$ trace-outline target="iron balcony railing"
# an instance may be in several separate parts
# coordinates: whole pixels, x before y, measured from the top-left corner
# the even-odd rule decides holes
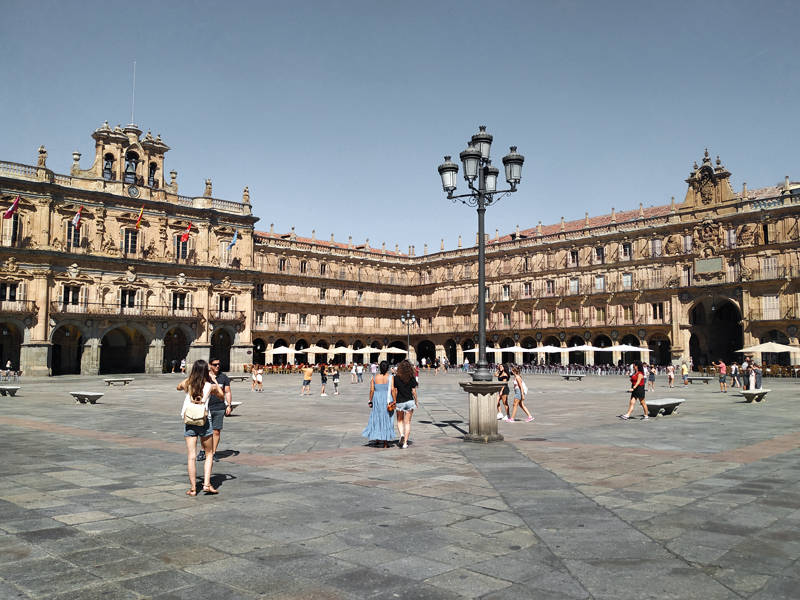
[[[0,303],[0,314],[36,314],[38,311],[35,301],[27,300],[2,300]]]
[[[62,315],[88,315],[111,316],[123,316],[129,318],[169,318],[175,320],[184,320],[197,321],[203,316],[198,308],[175,308],[166,305],[146,306],[127,306],[83,302],[74,303],[59,301],[51,302],[50,309],[51,314]]]

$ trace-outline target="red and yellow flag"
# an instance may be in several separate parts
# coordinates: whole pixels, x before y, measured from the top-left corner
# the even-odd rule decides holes
[[[137,221],[135,227],[136,229],[140,228],[140,224],[143,216],[144,206],[145,205],[143,205],[138,216]]]

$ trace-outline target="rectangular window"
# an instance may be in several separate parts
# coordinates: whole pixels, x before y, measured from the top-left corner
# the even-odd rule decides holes
[[[75,228],[73,222],[69,221],[67,224],[67,236],[66,245],[68,250],[76,249],[80,247],[80,227]]]
[[[306,314],[300,314],[299,317],[299,326],[304,329],[307,325],[308,319],[308,315]]]
[[[574,278],[570,279],[570,293],[573,294],[578,294],[579,292],[579,281],[577,278]]]
[[[223,312],[230,312],[231,304],[231,297],[225,296],[219,296],[218,301],[218,311],[222,313]]]
[[[740,277],[740,267],[738,262],[728,263],[727,268],[728,282],[731,283],[738,282]]]
[[[255,321],[256,325],[263,325],[265,322],[265,312],[260,311],[256,311],[258,312],[255,312]]]
[[[503,324],[506,328],[511,326],[511,317],[510,313],[503,313]]]
[[[532,313],[530,312],[525,312],[524,315],[524,322],[527,326],[532,324]]]
[[[227,267],[229,263],[230,257],[229,246],[229,242],[225,241],[221,241],[219,247],[219,262],[221,267]]]
[[[579,253],[576,249],[569,252],[568,261],[568,267],[579,267]]]
[[[453,271],[453,267],[447,267],[446,274],[447,280],[453,280],[454,275]]]
[[[530,283],[525,283],[524,286],[524,294],[526,297],[530,297],[532,293],[532,284]]]
[[[327,272],[327,266],[325,263],[321,263],[319,268],[321,277],[322,276],[325,276]]]
[[[555,292],[555,288],[554,281],[552,280],[547,280],[546,283],[546,294],[549,296],[554,296]]]
[[[623,289],[632,289],[632,273],[624,273],[622,277],[623,287]]]
[[[340,281],[346,279],[346,268],[345,266],[341,266],[338,273]]]
[[[683,235],[683,251],[686,255],[693,251],[693,240],[692,235]]]
[[[502,270],[503,274],[509,274],[511,269],[510,268],[510,260],[506,259],[504,259],[502,263]]]
[[[281,257],[278,261],[278,271],[281,272],[286,272],[287,270],[287,259]]]
[[[554,324],[555,322],[555,312],[553,311],[547,311],[547,323],[550,324]]]
[[[307,272],[307,261],[301,261],[300,264],[300,273],[302,274],[306,274]]]
[[[15,212],[10,219],[2,219],[2,229],[0,235],[0,245],[8,247],[16,247],[21,238],[19,213]]]
[[[286,325],[287,319],[287,314],[285,313],[278,313],[278,324],[281,325]]]
[[[572,309],[570,310],[570,314],[571,322],[574,324],[578,324],[580,320],[579,314],[579,310],[577,309]]]
[[[17,293],[18,285],[15,283],[0,283],[0,301],[4,301],[15,302],[17,299]]]
[[[360,303],[363,301],[363,291],[358,291],[357,294],[357,302]]]
[[[652,303],[652,311],[653,319],[657,321],[663,320],[663,302],[657,303]]]
[[[134,308],[135,306],[136,291],[123,289],[120,295],[120,304],[121,308]]]
[[[604,248],[600,247],[595,249],[595,258],[596,264],[603,264],[605,261],[605,257]]]
[[[633,320],[633,306],[631,305],[627,305],[623,307],[623,311],[624,321],[626,323],[631,323]]]
[[[775,295],[762,296],[763,320],[780,320],[779,300],[779,296]]]
[[[763,244],[769,244],[773,241],[771,233],[770,225],[767,223],[763,223],[762,227],[763,233]]]
[[[777,257],[766,257],[762,259],[762,275],[764,279],[776,279],[778,276]]]
[[[510,299],[510,286],[508,285],[504,285],[502,289],[502,296],[504,301],[506,301]]]
[[[172,310],[184,310],[186,306],[186,301],[187,293],[173,293],[172,298]]]
[[[524,260],[524,270],[525,272],[529,272],[530,270],[530,261],[529,257],[525,257]]]
[[[596,309],[596,320],[597,324],[601,325],[605,324],[606,320],[606,311],[605,307],[600,307]]]
[[[662,256],[662,239],[651,239],[651,254],[653,258],[658,258]]]
[[[632,245],[629,243],[622,243],[622,260],[627,261],[632,260]]]
[[[687,287],[692,285],[692,267],[684,267],[682,273],[682,281],[681,283],[683,287]]]
[[[470,279],[471,277],[471,265],[465,265],[464,270],[464,279]]]
[[[605,291],[605,276],[595,276],[595,289],[597,292],[601,292]]]
[[[79,304],[80,290],[80,286],[64,286],[62,300],[63,304],[68,305],[75,305]]]
[[[663,287],[662,269],[654,269],[651,273],[651,289],[659,289]]]
[[[326,289],[322,288],[319,291],[319,299],[321,300],[325,300],[326,298]]]
[[[189,240],[185,241],[181,241],[182,235],[175,235],[173,239],[173,246],[175,258],[179,260],[184,260],[188,257],[188,252]]]
[[[136,253],[138,248],[138,230],[134,229],[125,229],[124,232],[123,247],[123,251],[125,254]]]

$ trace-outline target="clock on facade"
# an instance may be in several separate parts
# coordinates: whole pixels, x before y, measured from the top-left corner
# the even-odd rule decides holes
[[[137,187],[133,185],[129,186],[128,191],[129,196],[133,198],[137,198],[138,197],[140,192],[139,191],[138,187]]]

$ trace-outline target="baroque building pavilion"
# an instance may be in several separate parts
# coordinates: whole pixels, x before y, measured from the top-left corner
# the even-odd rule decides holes
[[[107,122],[92,134],[96,146],[92,164],[85,170],[76,151],[70,175],[57,174],[46,168],[47,151],[41,146],[36,166],[0,161],[0,211],[6,213],[20,199],[0,232],[0,361],[31,376],[133,372],[155,373],[171,369],[172,362],[220,356],[224,370],[241,371],[245,364],[279,362],[357,362],[389,358],[388,347],[406,349],[406,326],[399,321],[401,311],[411,310],[418,318],[411,331],[411,359],[443,357],[458,365],[477,342],[477,245],[427,254],[362,244],[257,230],[247,187],[240,202],[214,198],[210,179],[201,197],[179,195],[176,171],[165,172],[166,143],[133,125],[111,128]],[[521,347],[524,351],[498,353],[504,362],[616,363],[640,356],[615,350],[620,343],[651,349],[648,360],[656,365],[692,359],[696,365],[735,360],[738,348],[772,340],[796,347],[797,351],[755,360],[799,364],[800,184],[789,181],[762,189],[734,191],[729,170],[706,154],[689,174],[684,202],[603,215],[521,230],[486,241],[488,346]],[[536,353],[544,345],[562,348],[561,353]],[[311,346],[328,349],[328,354],[302,352]],[[585,344],[594,350],[569,351]]]

